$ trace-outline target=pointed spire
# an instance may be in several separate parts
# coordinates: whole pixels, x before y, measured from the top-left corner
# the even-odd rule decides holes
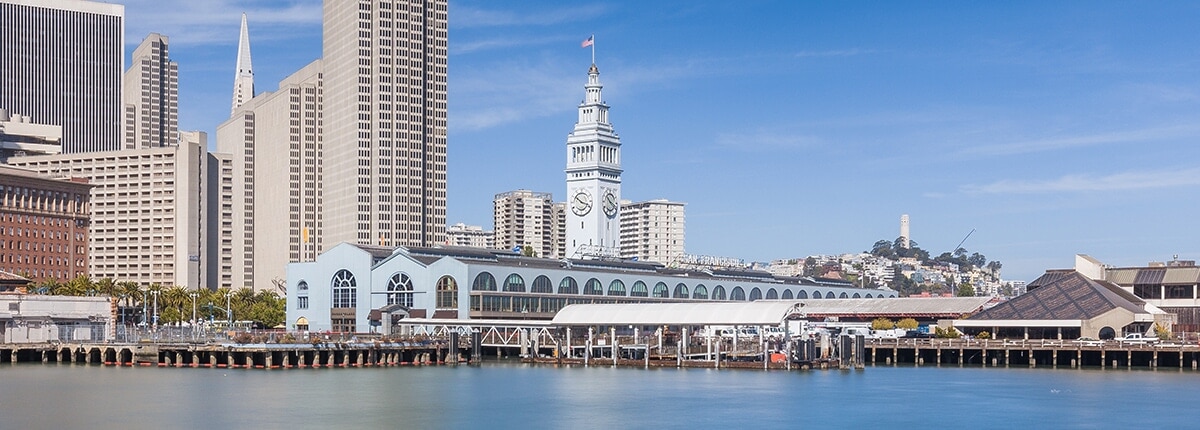
[[[237,111],[240,106],[254,97],[254,84],[246,14],[242,13],[241,23],[235,79],[233,94],[233,100],[231,114]]]

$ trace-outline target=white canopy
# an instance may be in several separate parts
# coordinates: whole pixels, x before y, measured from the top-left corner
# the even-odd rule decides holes
[[[792,313],[800,313],[802,309],[798,303],[793,301],[755,301],[751,302],[686,303],[600,304],[574,304],[566,306],[557,313],[552,321],[555,326],[614,325],[779,325]]]

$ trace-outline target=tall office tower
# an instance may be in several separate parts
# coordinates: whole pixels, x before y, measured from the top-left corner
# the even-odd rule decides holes
[[[86,153],[15,157],[8,161],[11,165],[37,171],[53,177],[85,177],[94,187],[91,194],[91,221],[88,239],[88,273],[93,279],[110,278],[120,281],[132,281],[144,286],[152,285],[198,287],[200,278],[201,206],[200,184],[204,178],[200,170],[206,149],[199,144],[188,144],[179,146]]]
[[[288,262],[311,261],[320,251],[317,246],[322,233],[322,167],[323,122],[322,60],[316,60],[281,81],[277,92],[260,94],[240,107],[230,119],[217,127],[217,152],[231,156],[232,171],[237,172],[232,181],[232,240],[233,284],[235,288],[248,287],[258,290],[273,288],[276,281],[286,279],[285,269]]]
[[[0,107],[31,117],[36,123],[63,126],[63,153],[117,150],[122,144],[122,116],[123,28],[124,6],[120,5],[78,0],[0,0],[0,67]]]
[[[178,118],[178,64],[170,60],[168,53],[168,37],[155,33],[150,33],[133,52],[131,66],[124,74],[124,94],[125,112],[124,145],[126,149],[159,147],[177,145],[179,141]]]
[[[685,203],[673,202],[663,199],[635,203],[623,202],[620,215],[621,235],[621,256],[625,258],[636,258],[641,261],[651,261],[667,264],[677,261],[685,254]]]
[[[554,247],[553,233],[555,222],[552,197],[551,193],[542,193],[525,190],[518,190],[494,195],[494,238],[495,246],[500,249],[512,249],[519,246],[532,248],[538,257],[557,258],[558,255]]]
[[[902,240],[902,246],[907,249],[911,247],[910,236],[910,220],[908,214],[902,214],[900,221],[900,236]]]
[[[578,118],[574,130],[567,137],[567,164],[566,168],[568,212],[566,226],[567,257],[580,257],[592,255],[616,256],[620,251],[620,230],[619,220],[621,188],[620,141],[608,119],[608,106],[603,102],[598,68],[593,63],[588,72],[588,80],[585,86],[585,98],[578,108]]]
[[[446,242],[447,0],[325,0],[323,21],[323,59],[325,66],[324,228],[322,243],[324,250],[342,242],[382,245],[429,246]]]
[[[202,224],[201,287],[213,290],[221,288],[233,289],[233,210],[234,194],[233,183],[235,176],[233,169],[233,154],[228,154],[211,152],[206,154],[202,166],[205,178],[201,185]],[[180,145],[187,145],[191,141],[185,140]]]
[[[254,97],[254,79],[250,49],[246,14],[243,12],[241,20],[241,28],[240,32],[238,53],[232,101],[231,115],[235,114],[237,110],[240,106]]]

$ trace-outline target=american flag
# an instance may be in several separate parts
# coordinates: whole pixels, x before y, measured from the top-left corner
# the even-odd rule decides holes
[[[588,38],[581,43],[581,47],[585,48],[593,45],[594,41],[594,35]]]

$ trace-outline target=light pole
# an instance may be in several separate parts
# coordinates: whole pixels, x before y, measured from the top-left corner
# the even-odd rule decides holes
[[[232,328],[233,321],[232,314],[231,303],[230,299],[231,299],[232,292],[230,291],[225,294],[227,301],[226,311],[227,313],[227,318],[230,328]]]
[[[157,312],[157,301],[159,293],[159,290],[152,290],[151,293],[153,296],[154,301],[153,306],[153,326],[156,331],[158,327],[159,316]]]
[[[193,317],[191,320],[192,325],[196,324],[197,313],[196,302],[198,297],[198,293],[193,291],[190,295],[192,299],[193,305]]]

